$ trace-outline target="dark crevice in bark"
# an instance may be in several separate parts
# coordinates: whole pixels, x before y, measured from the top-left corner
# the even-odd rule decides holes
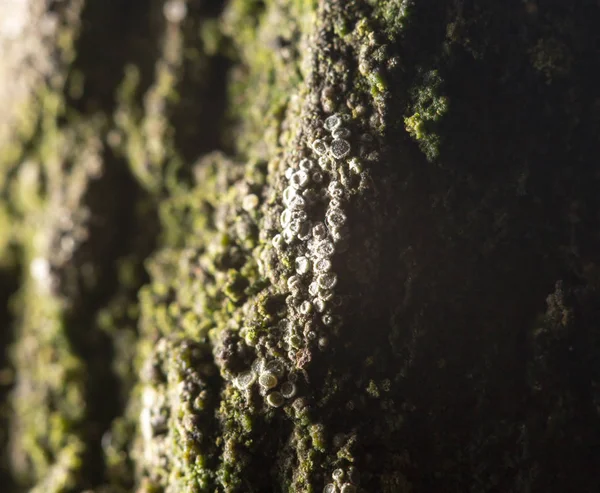
[[[160,37],[156,35],[164,21],[161,9],[155,7],[161,3],[154,0],[88,0],[82,13],[82,26],[76,49],[77,56],[72,66],[72,74],[82,74],[84,78],[83,91],[80,98],[69,98],[69,104],[80,112],[91,113],[98,111],[111,114],[115,106],[115,92],[122,81],[126,64],[134,62],[140,71],[140,85],[138,94],[143,95],[154,80],[155,62],[160,52]]]
[[[144,199],[143,193],[128,172],[122,161],[115,159],[107,149],[104,154],[104,171],[102,177],[90,184],[85,199],[85,206],[90,209],[89,238],[74,255],[71,263],[78,274],[84,271],[85,266],[93,265],[97,276],[94,286],[87,286],[82,276],[78,276],[74,286],[66,280],[63,285],[67,290],[64,294],[71,300],[71,308],[64,319],[67,333],[75,351],[87,364],[86,396],[87,416],[84,434],[87,444],[87,455],[83,472],[86,487],[98,486],[105,481],[104,461],[101,440],[104,433],[109,430],[113,420],[123,412],[124,405],[119,378],[114,372],[113,363],[115,355],[112,338],[97,326],[97,317],[99,310],[107,306],[112,296],[119,292],[118,265],[116,260],[133,253],[140,262],[152,250],[156,233],[152,226],[156,221],[152,212],[143,218],[146,245],[136,244],[136,235],[141,235],[136,223],[140,218],[135,215],[136,204]]]
[[[10,411],[9,396],[13,383],[13,365],[11,364],[9,351],[14,339],[14,319],[10,311],[9,303],[12,296],[18,291],[20,278],[19,268],[15,266],[0,267],[0,484],[8,491],[12,491],[15,487],[9,469],[9,457],[7,457],[9,436],[8,432]]]

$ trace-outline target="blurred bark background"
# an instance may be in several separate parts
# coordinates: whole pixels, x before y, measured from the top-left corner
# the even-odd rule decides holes
[[[1,0],[0,11],[0,486],[1,492],[381,492],[386,493],[597,492],[600,488],[600,97],[600,4],[591,0],[226,0]]]

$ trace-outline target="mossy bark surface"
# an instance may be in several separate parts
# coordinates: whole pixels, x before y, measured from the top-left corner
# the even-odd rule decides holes
[[[424,493],[453,492],[596,492],[600,490],[600,122],[600,7],[596,1],[370,0],[74,0],[31,2],[0,5],[0,483],[2,491],[123,493],[228,492]]]

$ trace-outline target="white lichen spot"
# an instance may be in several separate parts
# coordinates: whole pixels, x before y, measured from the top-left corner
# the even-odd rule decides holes
[[[287,399],[291,398],[295,396],[297,392],[297,388],[295,384],[289,381],[288,382],[284,382],[281,386],[280,390],[282,395]]]
[[[299,166],[301,170],[308,171],[312,170],[314,167],[314,162],[307,158],[305,158],[300,161]]]
[[[301,275],[308,273],[310,270],[310,261],[307,257],[303,256],[300,256],[296,258],[295,263],[296,272]]]
[[[328,147],[327,149],[327,145],[323,140],[317,139],[312,143],[312,145],[311,146],[315,152],[319,155],[323,155],[327,153]]]
[[[344,192],[343,186],[337,181],[333,179],[328,186],[328,190],[329,194],[333,197],[338,198],[342,197]]]
[[[285,205],[289,205],[290,201],[296,196],[297,196],[297,192],[295,188],[292,186],[288,186],[283,192],[283,202]]]
[[[253,194],[249,194],[244,197],[242,202],[242,206],[245,211],[249,212],[255,209],[259,204],[259,199],[257,195]]]
[[[330,147],[331,155],[336,159],[341,159],[348,155],[351,149],[349,142],[344,139],[334,139],[331,144],[331,149]]]
[[[322,318],[323,323],[327,326],[331,326],[333,324],[334,320],[332,316],[328,314],[324,314]]]
[[[346,221],[346,217],[342,211],[338,209],[329,209],[326,215],[326,219],[327,223],[330,228],[339,228],[343,226]]]
[[[280,250],[282,248],[284,241],[284,239],[282,235],[281,234],[277,234],[273,237],[272,242],[273,246],[278,250]]]
[[[321,258],[316,261],[315,266],[315,271],[319,273],[323,273],[327,272],[331,270],[332,265],[330,260],[326,258]]]
[[[290,182],[293,187],[298,188],[303,188],[308,184],[309,180],[309,176],[307,172],[303,170],[300,170],[291,175]]]
[[[343,480],[344,476],[344,471],[340,468],[336,469],[335,469],[332,474],[332,479],[337,482],[341,482]]]
[[[341,493],[356,493],[357,491],[357,487],[350,483],[346,483],[342,485],[341,489]]]
[[[294,275],[290,277],[289,277],[287,281],[287,286],[290,291],[295,291],[300,289],[301,287],[301,282],[299,277]]]
[[[40,286],[44,288],[49,288],[51,284],[51,272],[50,265],[49,261],[45,258],[41,257],[37,257],[33,259],[30,265],[30,274],[32,277],[38,284]]]
[[[284,174],[285,178],[289,180],[294,172],[294,169],[290,167],[291,168],[287,168]]]
[[[284,242],[288,244],[292,243],[295,237],[295,234],[288,228],[287,228],[283,230],[282,235]]]
[[[256,380],[256,374],[252,371],[248,371],[240,374],[236,376],[234,382],[236,386],[240,389],[246,389],[252,386],[252,385]]]
[[[332,483],[328,483],[330,484],[326,484],[323,490],[323,493],[338,493],[338,489],[336,485]]]
[[[349,169],[353,172],[357,174],[361,172],[362,171],[362,167],[358,158],[354,157],[349,160],[348,165],[349,163]]]
[[[318,313],[321,313],[325,311],[326,305],[324,300],[320,298],[314,298],[312,303],[315,309]]]
[[[284,364],[280,361],[276,360],[271,361],[265,365],[265,371],[269,372],[275,375],[279,378],[283,377],[285,373],[285,368]],[[288,321],[288,325],[289,327],[289,323]]]
[[[332,272],[325,272],[318,277],[317,278],[317,282],[321,288],[326,289],[332,289],[337,283],[337,276]]]
[[[292,211],[288,209],[286,209],[281,213],[280,218],[280,223],[282,227],[286,228],[291,223],[292,219]]]
[[[325,240],[317,243],[315,247],[314,254],[319,258],[327,257],[331,256],[335,252],[335,248],[333,243],[329,240]]]
[[[329,157],[325,155],[324,155],[319,158],[318,162],[320,167],[324,170],[330,170],[331,168],[331,161]]]
[[[308,291],[311,296],[317,296],[317,295],[319,291],[319,286],[317,282],[311,282],[308,288]]]
[[[277,386],[278,382],[278,378],[272,372],[266,371],[260,375],[258,381],[260,386],[265,389],[271,389]]]
[[[323,173],[317,170],[312,173],[312,180],[316,183],[321,183],[323,180]]]
[[[326,239],[328,235],[328,231],[326,227],[322,222],[318,222],[313,226],[312,233],[313,237],[317,240],[324,240]]]
[[[347,128],[341,127],[336,129],[332,132],[332,137],[335,139],[342,139],[346,138],[350,136],[350,132]]]
[[[312,305],[308,300],[307,302],[306,300],[302,302],[299,308],[299,312],[303,315],[307,315],[311,313],[312,309]]]
[[[324,127],[326,130],[333,131],[335,130],[342,125],[342,120],[340,116],[336,114],[330,116],[326,119],[324,123]]]
[[[170,22],[176,24],[182,22],[185,18],[187,14],[187,8],[186,3],[182,0],[169,0],[164,4],[163,9],[163,13],[166,19]]]
[[[289,208],[298,210],[299,209],[304,209],[306,205],[306,201],[300,196],[296,195],[290,200],[289,204]]]
[[[280,392],[274,391],[267,395],[266,402],[272,407],[278,408],[284,404],[284,398]]]

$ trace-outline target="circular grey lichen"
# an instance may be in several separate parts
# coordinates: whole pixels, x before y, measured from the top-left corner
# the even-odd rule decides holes
[[[302,302],[299,308],[299,312],[303,315],[307,315],[311,313],[312,309],[312,305],[308,300],[307,302],[306,300]]]
[[[325,142],[319,139],[316,139],[312,144],[311,146],[315,152],[319,155],[324,155],[327,151],[327,146]]]
[[[334,180],[333,179],[328,186],[328,191],[331,196],[338,199],[342,197],[344,192],[344,190],[342,186],[338,181]]]
[[[266,371],[260,375],[259,380],[258,378],[259,385],[265,389],[270,389],[275,387],[278,383],[278,378],[272,373],[268,371]]]
[[[296,258],[295,263],[296,272],[301,275],[308,273],[310,270],[310,261],[307,257],[303,256],[300,256]]]
[[[330,147],[331,155],[336,159],[341,159],[348,155],[351,149],[349,142],[344,139],[334,139],[331,144],[331,149]]]
[[[346,138],[350,136],[350,131],[346,128],[341,127],[336,129],[332,132],[332,137],[335,139]]]
[[[287,399],[291,398],[295,396],[297,391],[296,385],[294,383],[287,381],[289,382],[284,382],[281,386],[280,390],[283,397],[287,398]]]
[[[313,237],[317,240],[323,240],[327,238],[328,232],[328,231],[326,227],[323,223],[319,222],[313,225],[312,233]]]
[[[329,116],[324,122],[324,127],[326,130],[333,131],[335,130],[342,125],[342,120],[340,116],[336,114]]]
[[[315,264],[315,271],[319,273],[329,272],[328,271],[332,269],[331,268],[332,265],[330,260],[326,258],[319,258]]]
[[[337,209],[330,209],[326,215],[326,220],[328,225],[333,228],[338,228],[342,226],[346,221],[346,216],[341,210]]]
[[[338,493],[338,490],[336,485],[332,483],[326,484],[323,490],[323,493]]]
[[[273,360],[269,362],[264,366],[265,371],[269,372],[280,378],[285,374],[285,366],[281,361],[275,360]]]
[[[337,482],[341,482],[343,480],[344,476],[344,471],[340,468],[336,469],[332,472],[332,479]]]
[[[277,391],[270,392],[267,396],[266,400],[269,405],[276,408],[282,406],[284,403],[284,398],[281,393]]]
[[[306,171],[310,171],[314,166],[314,162],[307,158],[305,158],[300,161],[299,165],[300,169]]]
[[[307,185],[309,180],[309,176],[307,172],[303,170],[299,170],[292,175],[290,179],[291,185],[296,188],[302,188]]]
[[[256,374],[252,371],[247,371],[238,375],[235,379],[235,383],[238,388],[242,389],[246,389],[250,387],[256,380]]]

